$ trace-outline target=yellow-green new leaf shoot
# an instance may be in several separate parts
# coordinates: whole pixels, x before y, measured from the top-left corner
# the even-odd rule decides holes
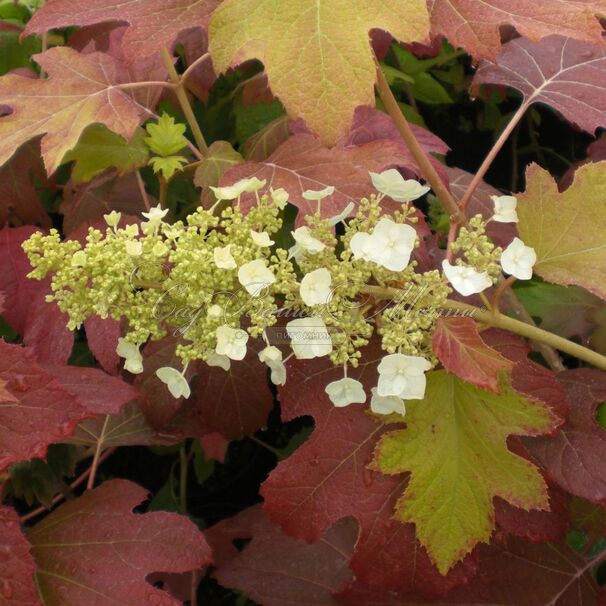
[[[188,145],[188,141],[184,135],[186,128],[185,124],[176,123],[174,118],[168,114],[164,113],[155,124],[153,121],[145,126],[149,136],[145,138],[145,142],[154,154],[163,157],[172,156],[176,154]]]

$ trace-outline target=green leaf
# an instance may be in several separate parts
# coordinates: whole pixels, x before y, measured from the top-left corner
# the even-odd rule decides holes
[[[156,123],[149,123],[145,126],[149,136],[145,138],[145,142],[156,155],[164,157],[173,156],[188,145],[188,141],[184,135],[186,128],[185,124],[176,123],[174,118],[164,112]]]
[[[402,521],[416,523],[416,534],[443,575],[479,542],[488,542],[494,527],[494,497],[498,496],[524,510],[549,508],[546,484],[535,465],[507,450],[507,438],[511,435],[529,436],[550,433],[557,425],[558,419],[545,404],[530,401],[512,390],[503,378],[500,395],[473,386],[442,370],[429,373],[426,395],[423,401],[407,401],[406,428],[386,434],[378,445],[373,466],[376,470],[389,474],[412,473],[406,489],[396,506],[396,518]]]
[[[565,287],[544,282],[538,278],[527,281],[517,282],[514,287],[516,294],[531,315],[540,320],[540,327],[550,332],[555,333],[568,339],[576,337],[581,341],[586,340],[596,329],[600,322],[600,313],[606,310],[606,305],[604,301],[581,288],[574,286]]]
[[[271,103],[259,103],[245,106],[241,105],[236,105],[234,109],[236,120],[236,137],[239,142],[244,143],[251,137],[261,130],[271,122],[284,114],[284,107],[278,100]]]
[[[187,158],[181,156],[159,157],[156,156],[151,159],[149,163],[151,164],[155,173],[161,172],[163,177],[167,180],[170,180],[176,172],[180,172],[185,164],[187,164]]]
[[[201,160],[196,170],[194,180],[197,186],[202,187],[217,186],[222,175],[230,168],[245,161],[241,156],[227,141],[215,141],[209,148],[209,152],[207,156]]]
[[[198,485],[203,484],[213,473],[215,464],[212,459],[207,459],[203,449],[199,440],[194,440],[192,443],[192,454],[193,452],[192,464]]]
[[[453,99],[446,90],[431,74],[425,73],[418,73],[414,78],[414,83],[412,86],[412,94],[417,100],[424,103],[433,105],[444,104],[453,104]]]
[[[22,43],[18,40],[20,35],[18,31],[0,31],[0,75],[4,74],[16,68],[25,67],[34,68],[33,64],[30,57],[41,50],[40,40],[32,37],[24,39]]]
[[[538,258],[535,268],[536,273],[548,281],[567,286],[572,284],[583,287],[601,298],[606,299],[606,206],[606,161],[583,165],[576,170],[573,183],[565,192],[560,192],[556,182],[547,171],[534,164],[528,168],[526,176],[527,190],[518,196],[519,234],[525,244],[534,248]]]
[[[40,459],[34,459],[30,461],[17,463],[9,468],[10,492],[16,497],[24,500],[30,507],[36,500],[50,509],[54,496],[61,491],[64,477],[74,476],[77,459],[77,447],[65,444],[58,444],[49,446],[46,462]]]
[[[396,81],[400,80],[411,84],[414,83],[414,78],[406,74],[400,70],[391,66],[382,63],[382,69],[388,82],[392,86]]]
[[[303,118],[310,129],[317,133],[326,144],[334,144],[349,128],[355,110],[359,105],[373,104],[376,71],[369,41],[369,30],[376,28],[387,31],[403,43],[426,40],[429,30],[429,17],[425,0],[408,0],[404,2],[385,2],[381,0],[332,0],[328,2],[311,2],[307,0],[225,0],[214,12],[209,25],[210,50],[216,70],[221,73],[237,63],[256,58],[264,64],[272,92],[282,101],[289,115]]]
[[[75,148],[67,153],[63,159],[63,163],[75,161],[72,173],[72,179],[77,183],[88,182],[108,168],[116,168],[120,175],[133,171],[145,165],[148,160],[149,152],[144,140],[144,133],[143,129],[138,129],[130,142],[100,124],[94,124],[86,129]]]

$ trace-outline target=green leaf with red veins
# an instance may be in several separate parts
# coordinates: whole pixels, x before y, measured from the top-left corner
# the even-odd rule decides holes
[[[606,14],[606,0],[543,0],[539,3],[531,2],[527,0],[430,0],[429,5],[431,16],[432,34],[446,36],[452,45],[462,47],[476,59],[493,58],[498,54],[501,46],[500,26],[511,25],[522,35],[535,41],[553,34],[600,43],[603,31],[596,16]]]
[[[42,135],[41,150],[47,172],[51,174],[57,169],[66,153],[75,147],[85,129],[93,123],[101,123],[127,140],[133,136],[143,114],[143,110],[126,91],[120,89],[119,85],[130,81],[128,73],[123,65],[108,55],[100,53],[81,54],[67,47],[57,47],[35,56],[36,62],[49,74],[46,80],[36,79],[10,74],[0,78],[0,106],[6,106],[13,112],[0,118],[0,166],[9,160],[20,146],[35,137]]]
[[[28,532],[28,538],[32,546],[32,554],[37,564],[36,583],[45,606],[104,606],[115,603],[125,606],[139,606],[146,604],[157,606],[179,606],[181,602],[146,582],[146,576],[153,572],[187,572],[208,564],[211,560],[210,550],[202,534],[189,519],[173,513],[157,512],[140,515],[132,513],[132,509],[148,498],[148,492],[143,488],[126,480],[112,480],[59,507]]]
[[[386,30],[403,42],[423,41],[428,37],[429,21],[425,0],[408,0],[404,2],[389,0],[337,0],[310,2],[306,0],[225,0],[213,14],[209,28],[211,54],[216,70],[222,72],[231,66],[256,57],[264,63],[271,89],[284,105],[289,115],[303,118],[309,127],[328,144],[333,144],[349,129],[356,106],[374,104],[375,65],[372,57],[369,33],[372,28]]]
[[[376,470],[390,474],[411,473],[411,479],[396,507],[396,516],[400,521],[415,523],[417,536],[443,575],[480,542],[488,542],[494,529],[494,497],[499,497],[524,510],[549,508],[546,485],[538,469],[532,464],[507,449],[507,438],[512,435],[530,436],[550,433],[558,426],[559,420],[550,408],[542,403],[530,401],[517,393],[503,380],[500,395],[473,386],[442,370],[428,374],[427,388],[424,400],[407,402],[406,428],[387,433],[378,445],[373,466]]]
[[[519,234],[525,244],[534,248],[538,256],[534,271],[546,280],[562,285],[572,284],[583,287],[601,298],[606,299],[606,205],[606,161],[582,166],[576,172],[573,184],[566,190],[560,193],[556,182],[547,171],[534,164],[529,167],[526,174],[526,191],[518,196]]]

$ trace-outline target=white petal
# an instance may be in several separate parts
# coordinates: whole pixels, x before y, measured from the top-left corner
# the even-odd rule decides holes
[[[156,370],[156,374],[161,381],[166,384],[172,396],[178,398],[182,397],[189,398],[191,394],[191,389],[185,377],[177,370],[171,367],[162,367]]]
[[[318,317],[311,317],[307,318],[300,318],[289,322],[286,326],[286,330],[291,340],[291,347],[295,355],[299,359],[310,359],[327,355],[332,352],[332,342],[326,326],[322,319]]]
[[[305,304],[311,306],[328,304],[332,298],[331,275],[327,269],[320,268],[305,275],[301,282],[300,289],[300,295]]]
[[[289,199],[289,195],[287,191],[282,188],[275,190],[272,188],[270,192],[272,200],[276,205],[279,209],[283,209],[286,205]]]
[[[453,265],[446,260],[442,262],[443,272],[450,283],[455,290],[464,296],[468,296],[479,293],[492,286],[492,281],[486,272],[479,272],[472,267]]]
[[[302,195],[307,200],[319,201],[333,194],[335,190],[334,186],[328,186],[321,190],[308,190],[304,191]]]
[[[377,391],[377,388],[372,388],[371,409],[373,413],[384,415],[396,413],[404,416],[406,411],[404,401],[400,398],[396,396],[380,396]]]
[[[216,328],[217,345],[215,350],[217,354],[226,356],[233,360],[242,360],[246,356],[247,344],[249,336],[246,331],[239,329],[235,329],[226,325]]]
[[[334,226],[340,222],[344,221],[346,219],[351,215],[355,208],[354,202],[349,202],[342,212],[334,216],[329,218],[328,221],[329,225]]]
[[[503,252],[501,258],[501,265],[505,273],[512,275],[521,280],[527,280],[531,278],[533,273],[533,268],[537,260],[537,256],[535,250],[531,247],[525,245],[523,241],[516,237]]]
[[[275,275],[266,265],[264,259],[257,259],[242,266],[238,272],[238,278],[240,283],[252,296],[256,297],[264,293],[270,285],[276,281]]]
[[[492,219],[497,222],[507,223],[512,222],[518,223],[518,218],[516,210],[517,206],[517,198],[513,196],[491,196],[491,200],[493,201],[495,211]]]
[[[326,386],[325,391],[333,404],[337,407],[344,407],[354,403],[364,403],[366,400],[366,395],[363,386],[359,381],[349,378],[344,378],[330,383]]]
[[[350,248],[353,253],[354,259],[360,259],[368,261],[370,260],[370,252],[372,245],[371,235],[364,232],[358,232],[350,239]]]
[[[325,249],[325,244],[312,236],[309,227],[305,226],[298,228],[293,232],[291,232],[297,244],[304,250],[313,254],[320,252]]]
[[[215,248],[213,252],[214,260],[216,266],[221,269],[235,269],[237,266],[236,262],[231,253],[231,244],[224,247],[219,247]]]
[[[268,247],[276,243],[272,240],[267,232],[258,232],[250,229],[251,236],[254,244],[260,247]]]
[[[219,367],[226,371],[229,371],[231,366],[231,362],[229,357],[225,355],[221,355],[215,352],[210,352],[206,360],[206,365],[213,367]]]
[[[390,169],[380,173],[369,173],[374,187],[381,193],[392,198],[393,200],[404,203],[418,198],[422,196],[430,190],[430,188],[422,185],[418,182],[414,180],[405,180],[397,169]]]
[[[108,214],[103,215],[107,225],[111,227],[117,227],[120,221],[121,217],[121,213],[114,211],[112,211]]]

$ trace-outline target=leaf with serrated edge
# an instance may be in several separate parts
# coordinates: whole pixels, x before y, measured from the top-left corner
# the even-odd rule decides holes
[[[132,137],[143,113],[143,109],[127,92],[120,89],[118,85],[131,80],[124,66],[107,54],[99,53],[81,54],[67,47],[58,47],[34,56],[35,61],[48,73],[48,79],[41,80],[10,74],[0,78],[0,106],[7,106],[12,110],[11,114],[0,117],[0,165],[4,164],[22,144],[39,135],[43,135],[41,142],[41,150],[47,172],[51,174],[58,168],[65,154],[76,146],[83,131],[92,123],[101,123],[128,140]]]
[[[130,26],[125,33],[122,44],[127,59],[131,61],[156,54],[161,49],[165,47],[171,49],[179,33],[192,28],[205,28],[211,13],[217,5],[219,0],[48,0],[34,15],[27,25],[24,34],[28,35],[34,33],[41,34],[49,30],[71,26],[84,26],[112,22],[127,22]]]
[[[36,567],[30,552],[30,545],[20,530],[19,516],[15,510],[9,507],[0,505],[0,605],[5,606],[41,606],[33,576]]]
[[[32,553],[38,568],[35,575],[38,588],[45,606],[99,606],[116,603],[126,606],[140,606],[145,603],[160,606],[177,606],[180,602],[163,591],[153,587],[144,580],[150,572],[186,572],[210,563],[210,550],[203,536],[188,518],[172,513],[157,512],[140,515],[132,513],[132,509],[146,499],[149,493],[143,488],[126,480],[112,480],[61,506],[28,532],[28,538],[32,546]]]
[[[32,351],[19,345],[12,345],[0,340],[0,472],[13,463],[37,457],[41,458],[45,456],[48,445],[61,440],[72,433],[77,423],[93,415],[82,406],[77,398],[60,385],[53,374],[38,365]]]
[[[317,540],[336,521],[348,516],[356,517],[360,525],[360,534],[350,565],[358,579],[392,590],[417,591],[427,598],[442,597],[452,588],[468,581],[475,572],[476,562],[473,555],[457,565],[444,577],[439,573],[416,538],[412,524],[403,524],[392,518],[395,504],[406,483],[406,478],[384,475],[368,469],[377,440],[388,429],[383,418],[368,414],[366,406],[354,405],[343,408],[335,408],[324,391],[326,384],[342,377],[343,370],[320,358],[308,361],[289,361],[288,366],[288,383],[279,390],[283,422],[305,415],[314,416],[315,427],[311,437],[291,456],[277,465],[261,488],[266,513],[291,536],[309,541]],[[348,370],[348,375],[362,382],[368,394],[377,381],[376,364],[383,354],[377,341],[373,341],[365,350],[359,368]]]
[[[606,299],[606,206],[606,161],[582,166],[576,172],[573,184],[565,191],[560,194],[556,182],[547,171],[534,164],[529,167],[526,174],[526,191],[518,196],[519,233],[525,244],[534,248],[538,256],[534,271],[548,281],[563,285],[572,284],[583,287],[601,298]]]
[[[555,33],[574,38],[597,42],[601,41],[602,29],[596,15],[606,14],[606,0],[541,0],[541,2],[530,2],[526,0],[430,0],[429,4],[431,16],[432,32],[436,35],[445,35],[454,46],[461,46],[476,59],[487,57],[494,58],[500,50],[500,26],[507,24],[514,26],[518,32],[528,38],[536,40]]]
[[[292,136],[281,145],[263,162],[246,162],[229,169],[220,180],[221,185],[228,185],[248,176],[267,180],[267,187],[283,188],[290,194],[289,202],[298,207],[297,225],[304,224],[304,215],[316,213],[318,203],[303,198],[304,190],[319,190],[329,186],[335,186],[334,194],[323,200],[320,206],[323,218],[339,215],[349,203],[369,195],[372,190],[369,171],[378,172],[405,163],[407,158],[401,155],[401,144],[392,140],[376,140],[359,146],[326,148],[314,135],[302,133]],[[241,207],[245,212],[256,204],[256,197],[244,194]],[[402,205],[391,202],[391,209],[395,210]],[[384,206],[388,207],[389,201],[385,201]]]
[[[403,42],[423,41],[428,36],[429,22],[425,0],[408,0],[404,2],[389,0],[320,0],[313,2],[306,0],[225,0],[213,14],[209,28],[211,54],[216,69],[221,72],[233,65],[255,57],[264,63],[272,90],[285,106],[289,115],[304,118],[307,124],[325,143],[332,144],[348,130],[356,106],[374,103],[375,67],[371,52],[369,32],[373,28],[386,30]]]
[[[225,587],[236,588],[246,593],[248,597],[265,606],[283,606],[292,601],[293,596],[304,596],[305,604],[324,606],[336,604],[331,595],[343,589],[344,584],[352,578],[352,573],[348,566],[350,555],[356,541],[358,530],[357,524],[351,518],[340,521],[327,531],[323,538],[311,544],[288,537],[265,516],[260,506],[254,506],[229,519],[222,521],[207,531],[208,539],[214,550],[217,544],[217,566],[213,576]],[[252,541],[240,552],[233,547],[233,539],[251,537]]]
[[[504,372],[509,372],[514,365],[498,352],[487,345],[481,338],[476,322],[470,318],[458,317],[451,317],[438,319],[432,341],[434,353],[446,370],[475,385],[498,393],[499,385],[499,373]]]
[[[519,90],[524,96],[524,106],[527,107],[535,103],[545,103],[560,113],[569,121],[593,135],[596,128],[606,126],[606,47],[558,36],[550,36],[537,43],[521,38],[515,39],[505,45],[494,63],[486,61],[481,64],[472,84],[472,94],[478,94],[480,85],[484,83],[507,85]]]
[[[75,183],[87,182],[105,170],[112,167],[116,168],[119,175],[131,172],[145,165],[149,156],[149,151],[144,142],[144,131],[138,129],[130,142],[99,124],[94,124],[87,128],[78,142],[77,146],[63,157],[63,163],[75,161],[71,176]]]
[[[396,508],[396,517],[403,522],[415,523],[418,537],[443,575],[479,542],[488,542],[494,527],[494,511],[493,498],[497,496],[524,510],[549,508],[546,485],[537,468],[507,449],[506,441],[509,435],[537,435],[550,432],[557,426],[558,418],[545,404],[531,402],[515,392],[503,381],[499,395],[475,387],[444,371],[435,371],[428,375],[427,390],[424,400],[407,402],[406,428],[386,434],[378,445],[373,466],[376,470],[391,474],[411,472],[411,479]]]

